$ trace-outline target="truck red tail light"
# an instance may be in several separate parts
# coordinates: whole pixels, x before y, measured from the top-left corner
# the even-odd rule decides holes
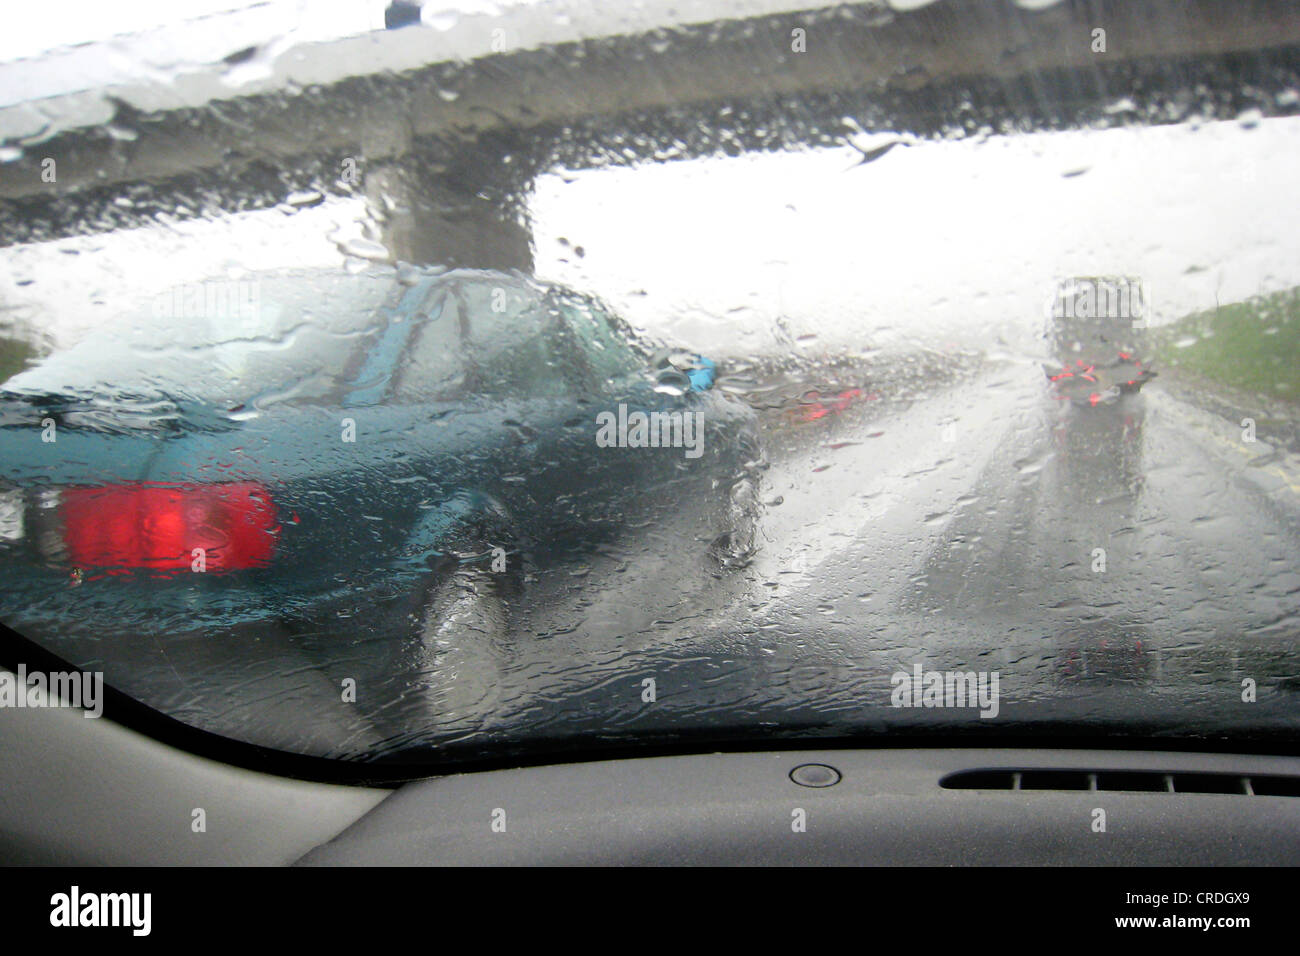
[[[207,484],[168,485],[145,483],[62,489],[59,508],[68,561],[81,568],[176,570],[230,571],[265,566],[270,562],[279,529],[274,506],[266,488],[257,482],[227,482]]]

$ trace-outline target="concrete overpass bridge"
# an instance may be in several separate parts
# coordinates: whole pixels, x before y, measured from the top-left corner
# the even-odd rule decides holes
[[[784,11],[798,0],[744,0],[732,5],[705,1],[672,26],[663,3],[632,24],[596,11],[556,17],[557,3],[510,9],[503,16],[467,18],[446,30],[415,27],[296,47],[269,61],[264,79],[231,89],[222,74],[264,54],[253,48],[173,83],[117,86],[12,102],[0,110],[0,131],[11,160],[0,165],[0,244],[27,243],[181,218],[314,203],[329,196],[365,196],[370,202],[390,258],[530,270],[531,238],[524,208],[532,181],[543,171],[843,144],[848,116],[862,129],[932,137],[1234,116],[1250,107],[1266,115],[1300,112],[1293,90],[1300,90],[1300,5],[1291,0],[1067,0],[1031,10],[1009,0],[942,0],[905,11],[877,1]],[[57,161],[56,182],[41,177],[47,158]],[[1105,52],[1094,50],[1096,29],[1105,30]]]

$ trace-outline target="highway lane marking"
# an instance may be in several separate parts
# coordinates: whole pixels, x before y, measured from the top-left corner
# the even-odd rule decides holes
[[[1300,499],[1300,475],[1289,472],[1276,462],[1265,465],[1252,465],[1251,460],[1260,457],[1261,450],[1257,445],[1263,445],[1265,449],[1274,449],[1271,444],[1258,442],[1253,445],[1226,438],[1206,422],[1196,420],[1200,415],[1189,413],[1189,409],[1206,416],[1208,414],[1166,393],[1153,391],[1151,397],[1162,396],[1153,403],[1168,412],[1184,426],[1211,440],[1218,447],[1231,450],[1238,464],[1244,463],[1250,470],[1245,475],[1265,473],[1278,478],[1293,495]],[[1227,429],[1237,430],[1237,426],[1224,418]],[[1266,493],[1273,494],[1277,489],[1264,489]]]

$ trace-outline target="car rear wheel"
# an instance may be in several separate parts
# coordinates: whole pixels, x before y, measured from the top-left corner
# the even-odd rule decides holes
[[[710,546],[710,553],[724,568],[734,568],[748,566],[758,549],[761,508],[756,481],[747,477],[734,482],[728,490],[724,510],[726,522],[726,530],[714,538]]]
[[[510,616],[507,582],[484,566],[465,564],[441,575],[429,592],[417,626],[416,639],[423,708],[431,721],[439,725],[466,722],[480,723],[495,712],[501,696],[504,679],[512,655],[509,637]]]

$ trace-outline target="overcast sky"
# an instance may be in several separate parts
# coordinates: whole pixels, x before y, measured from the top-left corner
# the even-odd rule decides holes
[[[1154,300],[1156,325],[1196,310],[1300,284],[1300,189],[1295,178],[1295,157],[1300,154],[1300,120],[1281,117],[1247,129],[1238,122],[1054,133],[897,147],[872,164],[854,167],[858,155],[848,148],[592,171],[540,181],[533,203],[541,273],[609,295],[639,324],[667,327],[690,339],[731,339],[716,318],[740,307],[789,315],[795,333],[859,341],[865,333],[989,343],[1000,333],[1023,349],[1025,335],[1041,328],[1045,303],[1060,277],[1120,274],[1139,276]],[[560,261],[560,236],[584,246],[585,257]]]
[[[264,43],[290,28],[319,39],[336,39],[384,27],[384,11],[390,0],[60,0],[55,16],[51,7],[39,4],[13,3],[5,11],[5,30],[0,35],[0,63],[22,57],[30,57],[59,48],[146,33],[164,26],[193,23],[197,32],[225,29],[240,32],[239,44]],[[826,5],[823,0],[671,0],[666,4],[658,0],[419,0],[424,22],[444,28],[452,15],[498,14],[505,9],[547,3],[564,13],[620,8],[644,20],[664,21],[657,8],[672,12],[676,19],[692,19],[701,8],[712,16],[722,9],[736,16],[779,10],[817,9]],[[937,0],[883,0],[890,7],[902,11],[926,6]],[[1061,0],[1013,0],[1028,10],[1052,5]]]

